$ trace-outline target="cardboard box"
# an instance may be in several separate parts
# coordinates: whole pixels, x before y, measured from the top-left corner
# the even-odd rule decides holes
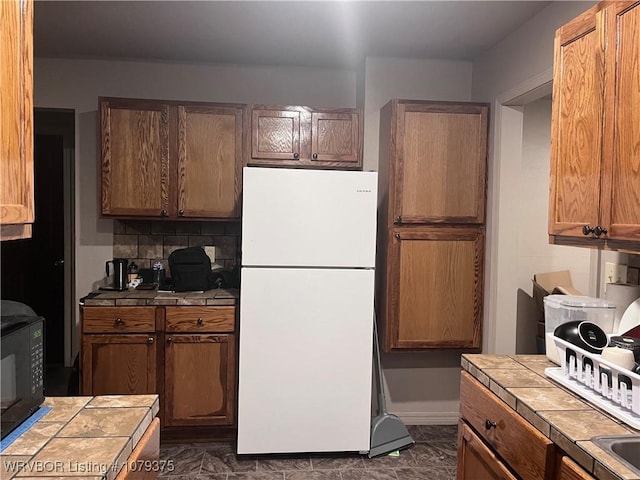
[[[533,281],[533,297],[537,310],[544,315],[544,307],[543,298],[547,295],[554,293],[577,295],[584,295],[574,288],[571,279],[570,271],[565,270],[563,271],[553,272],[534,274]]]

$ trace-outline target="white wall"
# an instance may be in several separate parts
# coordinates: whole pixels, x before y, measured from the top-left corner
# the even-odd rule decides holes
[[[322,69],[217,65],[203,65],[51,59],[36,58],[34,62],[34,103],[36,107],[67,108],[76,111],[75,202],[76,227],[75,250],[75,306],[81,297],[87,294],[104,275],[104,262],[112,257],[113,221],[99,218],[98,130],[97,115],[98,96],[113,96],[175,100],[249,103],[298,104],[325,107],[356,107],[355,73],[351,71]],[[73,352],[78,351],[77,327],[73,337]],[[79,319],[77,310],[73,315],[77,326]]]

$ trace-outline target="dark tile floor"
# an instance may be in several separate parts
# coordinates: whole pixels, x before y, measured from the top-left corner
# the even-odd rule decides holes
[[[162,476],[159,480],[424,480],[450,480],[456,478],[456,454],[457,426],[408,426],[409,430],[416,444],[402,451],[399,456],[382,456],[372,459],[356,454],[329,454],[237,456],[233,445],[228,443],[161,444],[160,460],[171,460],[174,468],[170,475]]]

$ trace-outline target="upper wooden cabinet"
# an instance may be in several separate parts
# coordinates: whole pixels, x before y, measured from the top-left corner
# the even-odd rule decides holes
[[[34,219],[33,121],[33,57],[32,53],[33,39],[33,0],[14,0],[12,1],[0,1],[0,96],[2,100],[0,104],[0,179],[0,239],[5,240],[24,238],[30,238]]]
[[[395,100],[386,105],[382,113],[385,117],[385,141],[393,140],[393,145],[384,145],[389,152],[389,174],[393,181],[388,187],[390,202],[389,209],[390,225],[451,223],[480,224],[484,222],[485,206],[488,109],[486,104],[434,102],[419,102]]]
[[[245,114],[244,105],[195,103],[129,99],[100,98],[102,165],[102,214],[121,217],[145,217],[205,219],[216,218],[238,218]]]
[[[253,105],[251,111],[251,143],[246,161],[247,165],[347,169],[362,169],[362,124],[360,111],[356,109],[314,109],[302,106]]]
[[[393,100],[381,109],[380,122],[379,179],[378,194],[381,203],[379,213],[376,299],[379,319],[382,325],[385,351],[455,348],[479,349],[481,345],[482,304],[483,290],[485,194],[486,188],[486,157],[488,126],[488,104]]]
[[[602,2],[559,29],[556,34],[555,44],[549,225],[550,242],[569,243],[640,250],[640,116],[640,87],[637,76],[640,59],[640,2]]]

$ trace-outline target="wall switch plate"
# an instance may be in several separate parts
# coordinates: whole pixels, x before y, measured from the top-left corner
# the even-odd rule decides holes
[[[606,290],[606,283],[627,283],[627,265],[618,264],[610,262],[605,262],[605,276],[604,280],[605,286],[605,292]]]

